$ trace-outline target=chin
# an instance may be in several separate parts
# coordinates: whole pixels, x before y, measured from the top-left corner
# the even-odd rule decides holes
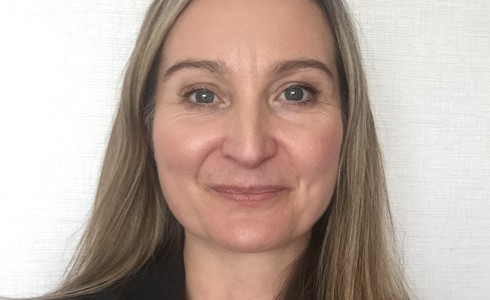
[[[295,243],[300,243],[302,239],[293,237],[289,234],[284,232],[271,232],[269,228],[260,230],[256,228],[236,228],[223,234],[223,232],[218,236],[213,237],[215,244],[229,251],[237,253],[260,253],[277,250],[288,247]]]

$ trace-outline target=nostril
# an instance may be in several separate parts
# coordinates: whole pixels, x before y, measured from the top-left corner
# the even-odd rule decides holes
[[[252,168],[259,165],[275,156],[277,151],[277,142],[267,126],[260,126],[258,124],[254,126],[234,126],[229,132],[222,144],[222,154],[227,158],[234,161],[236,163],[248,168]]]

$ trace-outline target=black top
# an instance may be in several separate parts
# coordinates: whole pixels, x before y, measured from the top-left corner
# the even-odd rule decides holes
[[[106,291],[82,298],[79,300],[185,300],[185,278],[183,258],[181,253],[169,259],[157,258],[146,265],[137,275],[121,284],[115,286]]]

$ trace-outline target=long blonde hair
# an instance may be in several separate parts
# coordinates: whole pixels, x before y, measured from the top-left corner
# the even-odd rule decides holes
[[[66,299],[101,291],[135,274],[155,255],[168,255],[177,250],[182,241],[183,230],[168,208],[158,182],[150,137],[157,75],[161,51],[168,31],[189,0],[154,0],[148,10],[126,70],[120,103],[108,145],[92,215],[65,280],[57,291],[43,297],[41,299]],[[381,156],[368,97],[367,86],[355,30],[343,0],[317,1],[327,18],[336,39],[337,62],[341,80],[344,127],[344,136],[336,189],[329,208],[314,227],[310,246],[298,261],[282,294],[283,299],[354,300],[410,299],[395,253],[392,227]]]

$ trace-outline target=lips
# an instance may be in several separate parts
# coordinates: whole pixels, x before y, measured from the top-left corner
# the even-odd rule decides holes
[[[283,186],[275,185],[246,186],[223,185],[212,186],[213,190],[225,198],[246,206],[257,206],[261,204],[269,201],[275,198],[282,192],[287,189]]]

